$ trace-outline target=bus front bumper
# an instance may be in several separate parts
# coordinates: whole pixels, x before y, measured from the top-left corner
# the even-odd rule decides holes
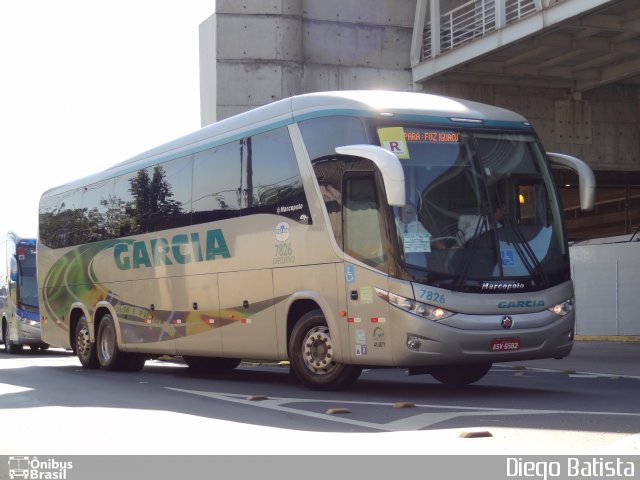
[[[575,322],[575,311],[564,316],[548,318],[547,323],[541,322],[527,328],[517,328],[519,323],[526,326],[527,322],[519,322],[525,315],[513,315],[513,326],[506,328],[500,324],[504,315],[478,316],[478,322],[486,325],[490,322],[498,328],[465,329],[408,315],[399,315],[395,320],[405,324],[394,334],[394,364],[400,367],[412,367],[436,365],[458,365],[515,361],[548,358],[563,358],[569,354],[573,345]]]
[[[40,344],[44,343],[41,336],[41,332],[40,323],[35,321],[23,318],[19,318],[19,339],[17,343],[29,345],[30,344]]]

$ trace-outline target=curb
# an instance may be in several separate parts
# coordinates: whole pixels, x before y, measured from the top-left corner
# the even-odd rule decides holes
[[[574,339],[577,341],[600,341],[619,342],[636,343],[640,343],[640,336],[634,335],[619,336],[607,335],[603,335],[599,336],[595,335],[576,335]]]

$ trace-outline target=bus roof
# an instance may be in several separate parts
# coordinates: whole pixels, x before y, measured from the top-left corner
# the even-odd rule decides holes
[[[37,239],[33,238],[25,238],[21,237],[14,231],[11,230],[0,236],[0,240],[9,239],[17,245],[34,246],[36,245]]]
[[[509,110],[466,100],[423,93],[374,90],[354,90],[311,93],[291,97],[271,103],[214,123],[192,133],[154,148],[115,165],[103,171],[48,190],[43,195],[59,193],[104,179],[106,175],[113,176],[137,170],[142,165],[155,160],[175,158],[204,149],[209,145],[223,139],[230,141],[250,135],[258,131],[285,125],[310,118],[331,115],[367,114],[373,116],[377,114],[420,117],[441,123],[473,122],[478,123],[492,122],[518,124],[526,123],[526,119],[520,115]]]

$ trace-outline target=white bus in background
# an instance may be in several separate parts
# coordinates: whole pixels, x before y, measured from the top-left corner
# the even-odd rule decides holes
[[[41,336],[36,267],[36,240],[19,238],[15,233],[11,232],[0,238],[0,290],[1,338],[7,353],[14,354],[21,352],[25,344],[35,351],[48,348],[47,344],[43,342]]]
[[[468,101],[416,93],[373,91],[315,93],[293,97],[226,119],[85,178],[49,190],[41,197],[38,261],[44,339],[53,345],[74,349],[84,367],[112,370],[139,370],[147,358],[162,354],[181,355],[190,367],[210,370],[235,368],[242,359],[288,360],[295,375],[310,388],[333,389],[346,387],[357,379],[363,367],[401,367],[412,373],[429,373],[444,384],[469,384],[483,377],[495,362],[567,356],[573,345],[575,311],[565,228],[549,160],[575,169],[580,175],[583,208],[592,206],[595,186],[591,170],[578,159],[558,154],[546,154],[528,121],[509,111]],[[411,229],[403,227],[402,207],[415,208]]]

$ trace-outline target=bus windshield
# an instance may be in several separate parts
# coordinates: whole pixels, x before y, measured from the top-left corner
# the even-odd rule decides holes
[[[440,129],[427,127],[402,125],[377,127],[380,144],[396,153],[404,168],[407,197],[405,207],[393,209],[401,259],[421,277],[420,271],[442,279],[451,288],[460,289],[478,283],[491,290],[492,281],[502,281],[510,278],[524,284],[520,288],[546,287],[563,280],[568,266],[561,218],[552,178],[543,153],[535,136],[528,133]]]
[[[19,305],[29,307],[38,308],[38,291],[36,269],[36,259],[35,252],[21,255],[18,261],[20,270],[18,291],[19,293]]]

